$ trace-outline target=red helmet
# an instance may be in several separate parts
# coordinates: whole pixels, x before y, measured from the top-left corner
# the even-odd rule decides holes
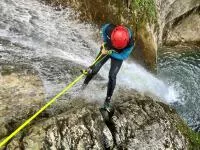
[[[125,27],[120,25],[116,27],[115,27],[112,32],[111,35],[111,42],[113,47],[117,49],[122,49],[126,47],[128,45],[129,41],[130,38],[128,29]]]

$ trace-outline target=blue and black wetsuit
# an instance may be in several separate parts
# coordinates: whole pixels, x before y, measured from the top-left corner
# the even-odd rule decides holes
[[[129,32],[130,39],[128,44],[124,49],[120,50],[120,53],[116,51],[119,51],[113,47],[110,39],[112,31],[115,27],[115,25],[111,24],[106,24],[102,26],[101,31],[105,49],[110,50],[114,50],[114,52],[110,55],[107,56],[97,64],[92,66],[91,65],[92,72],[89,74],[87,76],[84,82],[84,84],[88,84],[92,78],[96,75],[101,68],[107,61],[110,57],[111,61],[111,65],[109,73],[109,78],[107,90],[107,96],[106,100],[109,101],[110,101],[112,95],[116,84],[116,77],[120,69],[123,62],[123,60],[127,59],[132,51],[134,46],[133,35],[132,31],[131,30],[127,28]],[[99,56],[101,52],[101,51],[100,51]],[[101,49],[102,50],[102,46]],[[103,55],[102,57],[104,57]]]

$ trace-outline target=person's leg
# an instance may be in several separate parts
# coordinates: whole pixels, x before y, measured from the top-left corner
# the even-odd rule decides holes
[[[107,96],[105,102],[111,103],[110,102],[110,101],[114,91],[116,83],[116,77],[121,67],[123,61],[122,60],[118,60],[113,58],[111,58],[111,67],[109,73],[109,78],[107,90]]]
[[[96,64],[92,66],[91,67],[91,71],[92,69],[91,73],[89,73],[86,77],[84,81],[84,84],[87,85],[91,80],[98,72],[105,63],[110,57],[111,56],[108,56],[105,57],[105,54],[104,56],[103,55],[100,59],[101,61],[99,62]],[[102,60],[101,59],[102,58],[103,58],[103,59]]]

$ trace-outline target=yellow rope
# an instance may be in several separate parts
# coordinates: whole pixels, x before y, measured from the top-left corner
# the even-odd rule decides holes
[[[55,100],[61,96],[68,90],[77,82],[85,75],[83,74],[82,74],[78,77],[71,83],[66,87],[52,99],[38,111],[31,117],[27,120],[19,127],[11,134],[3,140],[4,141],[0,143],[0,148],[5,144],[20,131],[26,126],[41,113],[49,106],[54,102],[55,102]]]
[[[66,87],[59,93],[47,103],[38,111],[31,117],[27,120],[13,132],[0,143],[0,148],[4,145],[19,132],[24,128],[34,119],[48,107],[53,103],[55,102],[55,100],[62,96],[66,92],[75,84],[82,79],[82,77],[86,74],[82,74],[78,77]],[[102,55],[101,53],[98,57],[92,64],[93,65],[97,63],[103,59],[104,57],[105,59],[105,55],[102,59],[101,57]]]
[[[98,60],[99,62],[100,57],[101,59],[102,54],[100,54],[92,64],[91,66],[92,66],[97,63]]]

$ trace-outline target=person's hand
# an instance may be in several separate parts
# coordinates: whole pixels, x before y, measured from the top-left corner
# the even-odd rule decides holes
[[[102,48],[101,53],[104,55],[108,54],[108,51],[104,49],[103,50]]]
[[[111,55],[113,52],[113,50],[108,50],[108,55]]]

